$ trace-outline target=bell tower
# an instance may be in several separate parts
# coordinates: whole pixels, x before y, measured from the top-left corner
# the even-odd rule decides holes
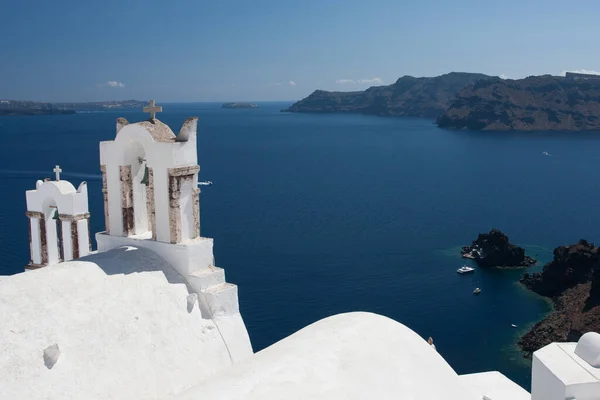
[[[105,210],[105,223],[106,233],[112,236],[147,238],[165,243],[183,243],[200,237],[198,173],[200,169],[197,162],[196,141],[197,118],[193,117],[185,121],[177,137],[168,126],[155,118],[155,113],[161,111],[163,107],[156,107],[151,101],[151,106],[144,109],[152,114],[149,120],[131,124],[123,118],[117,119],[117,134],[115,140],[104,142],[100,144],[102,178]]]
[[[148,120],[130,124],[124,117],[117,119],[115,140],[100,142],[100,156],[104,202],[105,231],[96,234],[99,252],[125,246],[144,247],[159,255],[183,276],[197,295],[203,317],[213,319],[223,336],[237,337],[235,331],[246,330],[239,312],[237,286],[226,282],[224,270],[214,265],[213,239],[200,236],[200,211],[198,181],[199,167],[197,157],[197,117],[187,118],[177,135],[165,124],[154,117],[163,109],[152,102],[143,111],[151,113]],[[237,340],[237,344],[229,349],[233,359],[240,359],[252,353],[250,342],[246,334],[248,340],[242,343]]]

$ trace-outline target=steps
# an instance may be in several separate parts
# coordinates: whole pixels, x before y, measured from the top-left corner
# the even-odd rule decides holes
[[[192,273],[186,276],[186,279],[196,292],[204,291],[212,287],[225,283],[225,276],[224,269],[213,266],[208,268],[210,269],[205,269],[198,271]]]
[[[210,287],[203,292],[204,298],[212,317],[216,317],[235,314],[239,313],[238,295],[237,286],[230,283],[225,282],[218,285]]]

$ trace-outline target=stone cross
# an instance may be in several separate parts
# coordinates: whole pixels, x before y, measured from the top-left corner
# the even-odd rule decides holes
[[[162,112],[162,107],[160,106],[156,106],[155,104],[155,100],[150,100],[149,105],[149,107],[145,107],[143,108],[143,112],[151,113],[150,114],[150,118],[151,120],[155,119],[155,116],[156,112]]]
[[[56,181],[60,181],[60,174],[62,171],[62,169],[58,166],[60,165],[56,165],[54,169],[53,168],[53,172],[55,172],[56,176]]]

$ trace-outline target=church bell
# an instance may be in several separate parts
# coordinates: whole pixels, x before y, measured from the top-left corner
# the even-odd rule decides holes
[[[147,165],[146,164],[144,175],[141,181],[141,184],[146,185],[148,185],[149,181],[149,173]]]

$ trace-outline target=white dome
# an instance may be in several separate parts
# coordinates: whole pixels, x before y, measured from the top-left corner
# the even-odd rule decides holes
[[[469,391],[446,361],[422,338],[409,328],[389,318],[370,313],[354,312],[326,318],[310,325],[226,370],[175,398],[181,400],[217,399],[222,400],[245,399],[275,400],[284,399],[358,399],[469,400],[482,399]]]
[[[600,334],[595,332],[588,332],[582,336],[579,340],[575,349],[575,354],[592,366],[596,368],[600,368]]]

